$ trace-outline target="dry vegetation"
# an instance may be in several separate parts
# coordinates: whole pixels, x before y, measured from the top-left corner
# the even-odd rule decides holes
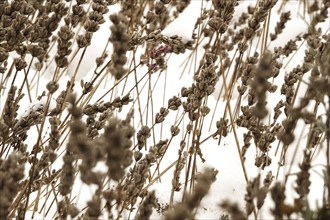
[[[288,1],[256,0],[238,17],[232,16],[240,0],[200,0],[201,12],[189,42],[177,36],[165,36],[161,32],[183,12],[191,2],[190,0],[46,0],[9,0],[0,2],[0,78],[1,106],[0,131],[0,219],[27,219],[43,217],[49,219],[119,219],[123,218],[148,219],[157,210],[164,219],[195,219],[202,200],[216,180],[218,171],[212,168],[200,169],[197,161],[204,161],[202,145],[212,142],[220,143],[227,135],[233,135],[241,165],[246,182],[245,209],[229,201],[219,201],[219,208],[229,214],[213,217],[224,219],[259,219],[259,212],[270,197],[273,202],[270,207],[274,219],[292,218],[317,219],[330,219],[330,36],[327,30],[319,28],[319,24],[329,21],[330,0],[300,1],[302,18],[309,25],[304,33],[287,40],[285,45],[271,49],[270,44],[276,41],[293,15],[282,9]],[[163,101],[163,106],[154,105],[153,88],[166,85],[157,84],[158,77],[166,77],[167,62],[172,53],[186,56],[184,75],[193,64],[193,81],[178,91],[178,95]],[[84,61],[84,55],[106,17],[110,19],[111,34],[104,48],[99,48],[99,56],[94,60],[96,68],[81,80],[77,80],[79,68]],[[310,175],[314,162],[314,157],[318,152],[325,155],[326,160],[322,165],[324,184],[323,199],[315,209],[311,209],[308,203],[311,182]],[[287,149],[297,147],[292,143],[301,136],[297,131],[297,123],[303,123],[309,134],[296,145],[305,152],[299,163],[300,170],[296,173],[287,172],[285,179],[277,178],[283,165],[292,163],[286,156]],[[158,203],[157,194],[149,188],[160,182],[164,173],[173,173],[171,195],[167,205]],[[74,189],[79,181],[89,186],[93,195],[83,208],[77,206],[78,195]],[[218,82],[222,82],[218,102],[224,100],[224,109],[218,119],[211,117],[219,106],[207,104]],[[283,59],[288,63],[300,46],[306,48],[301,63],[284,73]],[[174,162],[165,168],[160,168],[174,139],[179,139]],[[295,178],[295,198],[293,203],[285,201],[288,177]],[[259,176],[249,176],[245,165],[252,162],[259,170]],[[269,28],[271,13],[280,13],[280,18],[274,30]],[[270,109],[267,100],[273,97],[281,97],[274,109]],[[67,76],[67,69],[75,57],[78,61],[71,76]],[[28,109],[21,109],[24,103],[42,103]],[[239,91],[235,106],[231,101],[234,91]],[[245,155],[254,148],[255,158],[249,158]],[[278,170],[266,169],[272,164],[278,164]],[[280,77],[284,83],[278,86],[273,82]],[[165,124],[170,125],[170,134],[162,129]],[[275,149],[279,159],[270,154],[270,149]],[[109,13],[112,7],[119,7],[116,13]],[[205,124],[205,118],[212,118],[212,124]],[[94,169],[101,162],[106,169]],[[197,59],[197,51],[202,48],[203,54]],[[273,10],[275,5],[280,6],[278,11]],[[251,47],[257,41],[259,46]],[[175,199],[178,193],[181,199]]]

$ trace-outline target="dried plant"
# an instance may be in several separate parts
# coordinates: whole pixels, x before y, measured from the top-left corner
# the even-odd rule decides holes
[[[328,32],[330,0],[297,1],[293,9],[290,1],[264,0],[249,1],[229,0],[196,1],[186,0],[46,0],[12,0],[0,1],[0,219],[147,219],[202,219],[206,213],[217,213],[211,218],[230,219],[263,219],[265,213],[270,213],[269,218],[330,219],[330,36]],[[240,192],[237,196],[222,198],[213,210],[214,202],[208,202],[210,198],[220,200],[220,195],[229,195],[226,184]],[[183,33],[177,30],[190,26],[179,19],[188,14],[193,23],[190,33]],[[289,28],[296,22],[305,24],[294,37]],[[232,166],[233,162],[238,164],[241,174]],[[315,187],[323,188],[323,193],[315,192]],[[243,184],[236,184],[236,179],[242,179]],[[210,163],[216,168],[204,168]]]

